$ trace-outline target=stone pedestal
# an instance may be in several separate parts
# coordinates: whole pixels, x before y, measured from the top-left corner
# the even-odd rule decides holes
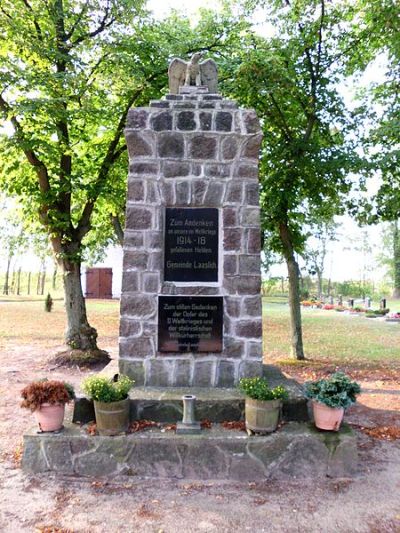
[[[122,287],[119,366],[121,372],[134,378],[137,385],[169,387],[233,387],[242,376],[253,376],[262,374],[262,330],[260,284],[260,229],[258,159],[261,135],[258,119],[253,111],[238,109],[236,104],[204,89],[192,90],[186,94],[169,95],[145,108],[132,108],[129,113],[125,132],[129,155],[129,169]],[[182,236],[173,224],[182,224]],[[178,218],[176,208],[183,209]],[[173,239],[169,242],[166,233]]]

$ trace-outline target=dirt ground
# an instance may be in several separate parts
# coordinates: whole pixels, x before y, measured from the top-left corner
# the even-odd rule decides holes
[[[59,532],[93,533],[102,532],[118,533],[127,532],[233,532],[238,531],[275,532],[400,532],[400,376],[395,372],[378,371],[365,373],[358,371],[357,378],[364,388],[358,404],[350,409],[346,416],[357,432],[360,455],[360,472],[355,479],[321,479],[255,483],[148,480],[133,478],[115,479],[111,481],[58,477],[51,475],[29,476],[22,472],[19,465],[23,432],[33,424],[30,413],[19,409],[19,392],[30,380],[45,376],[64,379],[77,385],[88,372],[77,369],[56,369],[46,362],[49,355],[55,352],[56,346],[39,344],[21,345],[9,341],[0,346],[0,451],[2,459],[0,467],[0,531],[4,533],[33,532],[42,533]],[[288,370],[300,379],[308,378],[304,371]],[[115,356],[117,347],[114,343],[106,348]]]

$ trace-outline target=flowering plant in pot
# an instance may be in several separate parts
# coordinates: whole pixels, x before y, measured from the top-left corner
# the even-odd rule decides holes
[[[248,378],[242,378],[239,382],[239,389],[246,395],[245,404],[245,418],[246,428],[249,433],[268,433],[276,430],[279,420],[282,405],[282,401],[288,397],[288,393],[286,389],[280,385],[274,388],[270,388],[266,379],[259,377],[252,377]]]
[[[115,435],[127,431],[129,423],[129,399],[128,394],[134,383],[134,381],[127,376],[117,374],[114,378],[109,378],[105,376],[96,375],[86,378],[82,385],[83,390],[93,400],[95,412],[97,430],[100,435]]]
[[[62,429],[65,411],[65,405],[75,398],[73,386],[68,383],[61,381],[43,379],[29,384],[21,391],[22,398],[21,407],[30,409],[34,415],[41,431],[57,431]]]
[[[337,372],[326,378],[306,383],[306,396],[312,400],[312,404],[315,424],[317,428],[327,430],[338,431],[340,427],[344,414],[344,409],[356,402],[356,397],[361,391],[360,385],[356,382],[351,380],[347,375],[341,372]]]

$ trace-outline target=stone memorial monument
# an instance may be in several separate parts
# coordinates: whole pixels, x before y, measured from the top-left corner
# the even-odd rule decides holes
[[[200,55],[195,53],[188,63],[180,59],[174,59],[169,66],[169,95],[145,108],[132,108],[128,115],[125,133],[129,156],[129,166],[121,305],[120,347],[119,360],[120,372],[132,376],[138,385],[166,387],[233,387],[242,376],[262,375],[262,328],[260,282],[260,228],[258,162],[261,133],[259,123],[253,110],[238,109],[236,103],[217,94],[217,68],[212,60],[200,61]]]

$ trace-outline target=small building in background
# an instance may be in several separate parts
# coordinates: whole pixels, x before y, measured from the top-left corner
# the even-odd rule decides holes
[[[109,248],[103,261],[90,266],[86,265],[82,265],[82,272],[81,279],[83,292],[86,298],[98,298],[103,299],[120,298],[121,294],[122,270],[122,247],[115,246]]]

